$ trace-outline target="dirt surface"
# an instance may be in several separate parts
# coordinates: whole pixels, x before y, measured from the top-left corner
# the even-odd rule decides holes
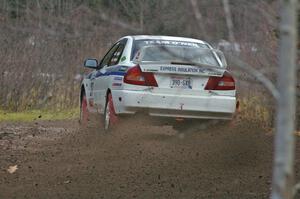
[[[81,128],[77,121],[41,122],[20,124],[4,123],[0,124],[0,198],[6,199],[15,198],[70,198],[74,199],[81,198],[87,199],[92,198],[178,198],[182,199],[201,198],[228,199],[255,198],[261,199],[269,198],[272,167],[273,134],[261,128],[259,124],[250,121],[236,122],[230,124],[220,123],[210,123],[206,126],[201,125],[193,131],[178,131],[167,125],[161,126],[146,125],[146,120],[134,118],[122,123],[110,133],[105,133],[94,125],[88,128]],[[300,181],[300,147],[298,143],[296,151],[296,166],[297,180]],[[17,170],[8,172],[8,167],[17,165]],[[296,198],[300,198],[299,194]]]

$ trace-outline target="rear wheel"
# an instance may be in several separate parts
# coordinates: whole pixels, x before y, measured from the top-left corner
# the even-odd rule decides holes
[[[87,100],[85,95],[84,93],[81,100],[80,111],[80,124],[84,126],[87,126],[88,120],[89,115],[87,105]]]
[[[111,129],[112,126],[115,125],[118,119],[116,114],[115,111],[113,103],[113,99],[111,93],[108,93],[104,114],[104,128],[106,131],[110,129]]]

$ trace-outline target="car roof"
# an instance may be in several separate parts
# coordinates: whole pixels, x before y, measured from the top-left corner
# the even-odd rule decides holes
[[[193,42],[204,44],[208,44],[207,43],[201,40],[191,38],[181,37],[170,36],[154,35],[131,35],[133,36],[128,36],[121,38],[121,39],[130,37],[135,40],[144,40],[146,39],[161,40],[178,41]]]

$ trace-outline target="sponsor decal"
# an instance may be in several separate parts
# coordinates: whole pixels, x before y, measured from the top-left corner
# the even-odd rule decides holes
[[[147,69],[144,71],[149,72],[157,72],[159,70],[157,69]]]
[[[124,56],[121,58],[121,62],[125,61],[126,60],[126,56]]]
[[[204,48],[207,47],[203,44],[191,42],[179,41],[160,40],[147,40],[145,41],[144,41],[146,45],[165,45],[182,46],[193,47],[200,48],[198,47],[202,48]]]
[[[123,77],[114,77],[114,80],[121,81],[123,80]]]
[[[177,67],[171,66],[161,66],[160,69],[160,71],[176,72],[177,72]]]
[[[208,75],[221,76],[222,74],[223,73],[213,72],[208,72]]]
[[[222,73],[215,71],[212,69],[193,68],[189,67],[183,67],[167,66],[160,66],[160,71],[165,72],[173,72],[190,73],[205,73],[211,75],[222,75]]]
[[[129,68],[125,66],[121,66],[119,69],[119,71],[125,71]]]
[[[122,83],[113,83],[112,86],[122,86]]]

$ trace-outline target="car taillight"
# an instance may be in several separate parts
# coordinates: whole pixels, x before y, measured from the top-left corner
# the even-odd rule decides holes
[[[227,72],[225,72],[222,77],[209,77],[209,79],[205,88],[205,90],[235,90],[235,81],[231,75]]]
[[[124,77],[124,83],[138,85],[146,86],[150,86],[157,87],[158,86],[153,73],[149,72],[142,72],[139,66],[139,65],[133,67],[128,70]]]

